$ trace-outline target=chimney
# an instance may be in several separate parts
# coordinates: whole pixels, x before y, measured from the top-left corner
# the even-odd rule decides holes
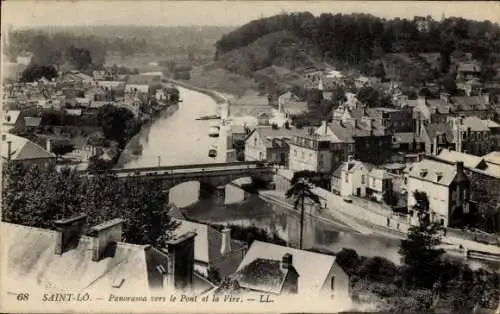
[[[51,139],[47,139],[46,142],[46,149],[50,154],[51,152]]]
[[[222,256],[227,256],[231,251],[231,238],[230,234],[231,230],[230,228],[226,226],[222,231],[222,237],[221,250],[220,252]]]
[[[72,246],[76,245],[78,240],[83,233],[86,227],[87,221],[87,215],[84,214],[73,217],[54,221],[55,228],[57,232],[56,242],[55,247],[55,254],[60,255],[69,250]]]
[[[420,105],[422,106],[426,105],[426,96],[424,95],[419,95],[417,98],[417,103],[420,107]]]
[[[186,291],[191,290],[193,285],[194,265],[194,246],[196,234],[195,232],[187,232],[181,236],[167,242],[167,247],[164,251],[168,257],[168,267],[166,281],[167,287],[171,289]]]
[[[107,248],[111,245],[121,241],[122,239],[122,227],[124,220],[117,218],[93,227],[90,230],[90,234],[93,238],[93,242],[92,249],[93,250],[92,257],[92,261],[100,261],[105,254]]]
[[[287,253],[283,255],[281,263],[281,268],[284,270],[289,269],[292,265],[293,267],[293,258],[291,254]]]
[[[441,94],[440,92],[440,99],[447,104],[449,103],[449,99],[450,95],[447,93],[442,92]]]
[[[9,161],[11,160],[12,152],[12,141],[7,141],[8,148],[7,152],[8,156],[7,154],[7,160]]]
[[[323,120],[321,125],[323,130],[324,130],[324,135],[327,135],[327,121],[325,120]]]
[[[438,136],[440,135],[436,134],[433,139],[433,149],[432,153],[433,155],[437,155],[438,149]]]

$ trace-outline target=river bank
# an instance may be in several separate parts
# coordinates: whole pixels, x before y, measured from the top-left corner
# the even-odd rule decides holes
[[[141,139],[144,138],[147,140],[150,129],[155,122],[159,119],[164,119],[169,117],[177,111],[179,107],[179,103],[173,104],[168,107],[159,114],[155,116],[141,127],[140,131],[132,137],[125,147],[121,153],[119,158],[114,168],[122,168],[131,161],[140,157],[140,155],[134,155],[134,151],[140,150],[141,146]]]

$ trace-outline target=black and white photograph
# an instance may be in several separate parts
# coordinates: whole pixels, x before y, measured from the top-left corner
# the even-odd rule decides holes
[[[248,1],[5,0],[1,4],[1,132],[0,313],[94,313],[115,312],[148,313],[371,313],[500,314],[500,3],[490,1]]]

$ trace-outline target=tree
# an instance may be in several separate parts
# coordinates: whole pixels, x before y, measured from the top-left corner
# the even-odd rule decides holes
[[[443,88],[446,92],[450,94],[454,94],[457,90],[457,86],[455,81],[452,76],[448,76],[444,78],[443,77],[442,84]]]
[[[428,197],[426,193],[416,190],[413,193],[413,197],[415,200],[415,204],[413,207],[413,211],[414,209],[417,213],[418,217],[421,224],[428,224],[430,220],[429,213],[430,205]]]
[[[358,91],[357,96],[357,98],[360,102],[369,106],[370,107],[376,107],[380,101],[379,96],[379,92],[372,87],[363,87]]]
[[[286,193],[286,198],[295,198],[294,207],[297,211],[300,205],[300,241],[299,248],[303,250],[303,226],[304,222],[305,200],[307,199],[312,201],[317,204],[321,204],[318,196],[312,192],[313,187],[310,181],[311,175],[309,171],[300,171],[295,173],[291,181],[291,187]]]
[[[46,66],[34,64],[30,64],[27,68],[22,71],[21,75],[21,79],[20,77],[21,82],[32,82],[37,81],[43,77],[44,77],[49,80],[53,80],[52,79],[57,77],[58,75],[57,70],[53,67],[55,66]]]
[[[433,223],[425,223],[423,220],[420,225],[411,227],[408,234],[407,238],[401,241],[399,253],[402,255],[402,261],[404,266],[403,271],[403,275],[405,282],[411,286],[423,288],[432,288],[433,285],[440,280],[441,264],[441,257],[445,250],[436,248],[441,242],[441,231],[442,227]]]
[[[376,78],[384,79],[386,75],[385,69],[383,63],[380,62],[376,64],[373,70],[373,76],[378,77]]]
[[[98,125],[102,128],[104,136],[108,139],[118,142],[121,148],[123,147],[129,139],[136,131],[138,126],[134,114],[128,109],[121,107],[117,107],[110,104],[100,107],[97,115]]]
[[[72,152],[74,149],[74,145],[70,143],[66,142],[57,142],[52,145],[52,150],[51,150],[55,155],[59,156]]]
[[[342,86],[335,86],[335,87],[332,91],[331,100],[333,103],[334,107],[336,107],[339,105],[344,103],[347,99],[345,93],[345,91]]]
[[[172,221],[165,210],[166,199],[160,185],[155,181],[139,178],[131,178],[124,181],[111,174],[101,173],[90,176],[82,176],[74,170],[66,169],[58,171],[53,168],[40,168],[36,166],[27,167],[20,164],[8,163],[3,169],[3,181],[2,198],[3,220],[13,223],[43,228],[52,228],[52,221],[82,213],[87,213],[89,224],[95,225],[114,218],[122,218],[126,220],[123,231],[124,240],[130,243],[139,244],[148,244],[163,247],[171,235],[171,231],[178,226]]]

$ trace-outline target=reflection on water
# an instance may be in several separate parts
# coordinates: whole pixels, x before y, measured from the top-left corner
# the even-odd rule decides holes
[[[140,142],[143,148],[142,156],[126,164],[125,168],[157,166],[159,157],[161,165],[174,165],[212,163],[217,161],[208,156],[208,148],[213,143],[213,139],[209,138],[207,133],[211,121],[207,120],[194,120],[199,116],[216,113],[217,103],[209,96],[180,87],[178,87],[183,101],[179,106],[178,110],[168,117],[161,117],[154,122],[147,134],[140,138]]]
[[[251,195],[248,199],[238,203],[227,205],[220,205],[212,199],[202,200],[184,209],[185,214],[190,218],[203,222],[221,224],[233,224],[243,226],[255,225],[269,232],[275,233],[288,242],[290,246],[297,247],[299,242],[300,218],[299,213],[291,211],[285,208],[266,202],[255,195]],[[399,263],[399,256],[397,252],[399,244],[398,240],[368,236],[346,232],[347,230],[340,227],[335,227],[307,216],[304,220],[304,248],[321,248],[336,252],[344,248],[356,249],[359,254],[370,256],[383,255],[395,263]]]

